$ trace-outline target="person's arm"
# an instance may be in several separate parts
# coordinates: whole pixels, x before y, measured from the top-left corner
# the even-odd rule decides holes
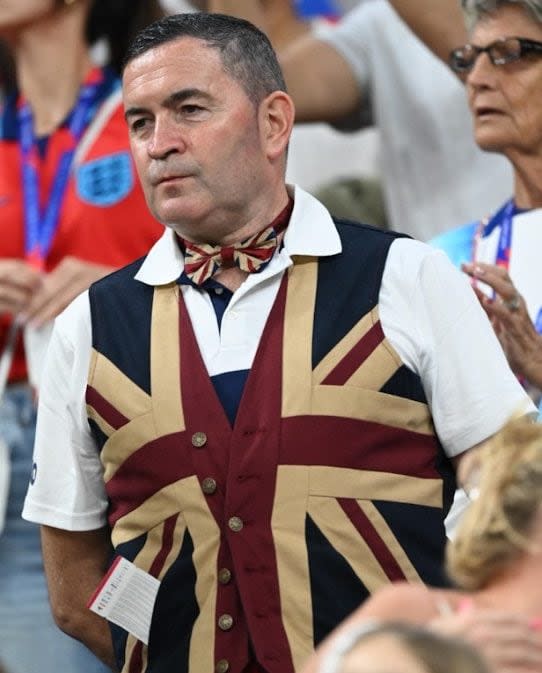
[[[76,532],[63,530],[42,525],[41,532],[43,558],[49,593],[51,608],[55,621],[62,631],[86,645],[90,650],[113,670],[117,670],[108,622],[85,606],[106,572],[112,554],[109,529],[105,527],[94,531]]]
[[[296,122],[306,122],[319,121],[330,122],[337,121],[352,113],[361,105],[362,91],[348,63],[334,47],[310,34],[296,40],[287,47],[279,51],[278,55],[289,93],[294,102],[296,110]],[[252,0],[209,0],[207,4],[208,11],[234,15],[252,22],[266,33],[267,28],[263,3]]]
[[[447,63],[450,52],[454,48],[467,42],[467,32],[464,18],[460,4],[460,0],[390,0],[390,3],[411,29],[438,56]]]

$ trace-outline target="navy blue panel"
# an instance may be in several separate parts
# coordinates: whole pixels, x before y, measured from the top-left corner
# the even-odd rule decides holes
[[[422,403],[427,404],[427,399],[421,383],[420,377],[403,365],[395,373],[380,390],[381,393],[391,394]]]
[[[156,601],[149,642],[149,662],[145,673],[167,673],[188,671],[190,637],[193,625],[199,614],[199,610],[195,593],[196,573],[192,559],[194,548],[192,539],[187,529],[179,555],[162,580]],[[209,641],[209,647],[214,647],[213,643]],[[180,592],[179,587],[184,588]]]
[[[439,443],[435,462],[435,466],[443,480],[443,516],[446,516],[452,504],[457,485],[455,469],[451,461],[445,453],[441,445]]]
[[[114,650],[116,660],[119,672],[123,668],[126,644],[128,636],[128,632],[109,621],[109,626],[111,632]],[[142,549],[148,536],[145,534],[135,539],[123,544],[119,545],[116,550],[117,555],[120,555],[132,561]]]
[[[144,391],[150,394],[150,341],[153,288],[133,279],[140,267],[144,257],[105,277],[91,286],[89,292],[92,321],[92,346],[114,363],[119,369]]]
[[[385,501],[374,501],[375,506],[386,521],[419,574],[424,583],[434,586],[446,586],[443,557],[446,539],[441,510],[436,508]]]
[[[218,397],[222,405],[230,423],[233,427],[247,378],[250,370],[240,370],[236,371],[228,372],[210,377]]]
[[[335,220],[342,245],[342,254],[319,259],[318,280],[313,339],[312,364],[314,368],[322,359],[352,328],[357,322],[377,304],[382,275],[389,248],[393,241],[403,235],[344,220]]]
[[[88,420],[91,431],[100,452],[108,438],[108,437],[99,427],[95,421],[89,418]]]
[[[352,569],[344,557],[335,550],[310,517],[306,516],[305,532],[308,554],[313,613],[314,644],[321,642],[332,629],[355,609],[368,597],[369,593]]]

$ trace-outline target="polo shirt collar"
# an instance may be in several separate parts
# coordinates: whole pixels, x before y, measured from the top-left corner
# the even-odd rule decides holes
[[[342,248],[339,236],[331,216],[325,207],[315,198],[297,186],[288,186],[288,190],[294,199],[294,206],[288,227],[283,238],[284,250],[290,255],[324,257],[340,253]],[[169,227],[151,249],[136,275],[135,279],[151,286],[165,285],[176,281],[184,270],[184,259],[173,230]]]

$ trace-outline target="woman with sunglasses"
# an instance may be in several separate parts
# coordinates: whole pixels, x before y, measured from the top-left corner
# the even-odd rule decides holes
[[[434,245],[444,248],[472,279],[482,304],[491,320],[512,368],[524,383],[535,401],[539,401],[542,389],[542,187],[542,2],[538,0],[465,0],[465,8],[472,20],[470,42],[453,50],[450,56],[450,66],[465,81],[474,127],[475,140],[483,150],[502,154],[511,162],[514,172],[513,196],[496,212],[481,221],[442,235],[432,241]]]
[[[163,230],[149,214],[131,162],[121,100],[118,71],[131,33],[161,13],[155,0],[4,0],[0,4],[1,83],[5,105],[0,111],[0,437],[0,530],[5,511],[5,525],[0,534],[0,653],[11,673],[93,673],[104,668],[82,645],[61,633],[52,620],[42,565],[38,527],[21,520],[22,504],[32,470],[32,453],[35,424],[35,402],[42,353],[46,345],[51,321],[80,291],[110,271],[144,254]],[[100,52],[90,48],[95,44],[103,47]]]

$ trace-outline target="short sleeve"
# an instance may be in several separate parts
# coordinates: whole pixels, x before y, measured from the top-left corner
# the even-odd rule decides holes
[[[91,335],[88,293],[84,292],[56,320],[46,358],[40,392],[32,475],[23,510],[23,518],[41,524],[68,530],[81,531],[97,529],[106,524],[107,497],[104,489],[102,464],[86,417],[85,394],[91,350]]]
[[[411,239],[398,239],[391,246],[385,268],[380,297],[380,314],[384,333],[407,367],[419,375],[431,410],[436,431],[449,456],[458,455],[495,433],[516,413],[536,414],[536,409],[510,368],[490,323],[470,285],[467,277],[454,267],[443,252]]]

